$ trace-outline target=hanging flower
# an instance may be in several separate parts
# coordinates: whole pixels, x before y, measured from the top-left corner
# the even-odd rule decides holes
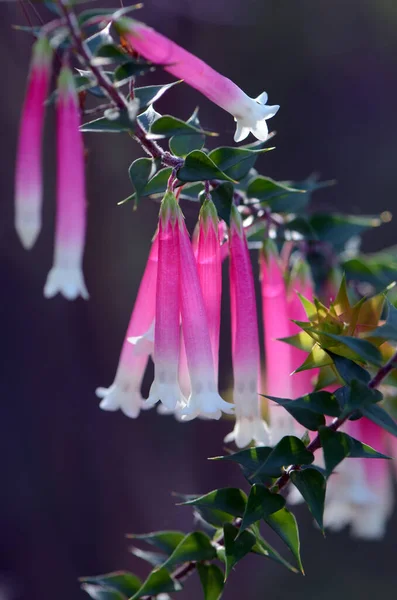
[[[385,535],[387,521],[393,510],[393,489],[389,461],[382,459],[348,459],[343,460],[329,480],[327,490],[324,517],[324,525],[332,530],[339,530],[350,524],[352,535],[359,538],[368,539],[380,539]],[[369,445],[381,453],[388,454],[388,435],[383,429],[366,418],[355,421],[348,421],[344,430],[353,437]]]
[[[158,240],[159,245],[155,319],[154,344],[154,357],[155,375],[146,405],[151,406],[160,401],[171,411],[175,410],[180,402],[184,401],[178,381],[178,369],[180,338],[180,307],[179,284],[180,275],[179,258],[178,216],[180,210],[174,195],[167,190],[160,207]]]
[[[241,217],[236,208],[232,207],[231,213],[229,247],[230,257],[230,286],[232,329],[232,350],[234,385],[234,398],[236,417],[236,423],[233,431],[225,437],[225,442],[235,441],[237,447],[243,447],[249,444],[252,440],[264,444],[268,442],[269,438],[267,428],[262,418],[258,390],[260,378],[260,357],[257,314],[253,274],[246,237],[243,229]]]
[[[165,70],[199,91],[213,102],[234,116],[237,125],[234,140],[239,142],[245,139],[251,131],[259,140],[265,141],[268,136],[268,129],[266,121],[277,113],[279,106],[266,106],[268,97],[265,91],[255,99],[250,97],[233,82],[217,72],[204,62],[175,43],[146,25],[138,21],[123,17],[116,22],[116,27],[118,31],[128,42],[134,50],[153,63],[162,65]]]
[[[48,275],[43,294],[48,298],[52,297],[59,292],[71,301],[80,295],[87,300],[88,295],[82,270],[82,264],[86,227],[86,206],[84,160],[84,149],[82,135],[79,130],[80,122],[80,115],[78,98],[71,69],[66,65],[62,67],[58,82],[57,115],[57,207],[55,241],[54,264]]]
[[[298,294],[313,302],[314,292],[314,285],[311,277],[310,268],[307,262],[303,259],[299,259],[295,264],[292,270],[290,277],[288,295],[287,310],[289,322],[289,336],[295,335],[301,331],[300,327],[293,322],[293,320],[302,321],[306,321],[307,317],[302,303]],[[298,398],[313,391],[313,382],[318,372],[317,370],[310,369],[295,373],[291,377],[291,398]],[[307,357],[307,353],[291,345],[290,350],[292,372],[299,368]]]
[[[46,37],[40,37],[33,46],[32,57],[27,90],[21,119],[16,162],[15,191],[15,227],[22,244],[27,249],[32,248],[41,230],[42,190],[42,141],[45,111],[45,103],[49,87],[53,54],[49,41]]]
[[[265,355],[266,367],[266,395],[283,398],[292,398],[291,355],[291,347],[279,339],[290,336],[290,325],[287,310],[287,299],[285,283],[277,249],[274,243],[269,239],[264,242],[263,249],[260,255],[260,272],[264,330]],[[296,433],[296,423],[290,414],[285,409],[273,402],[269,401],[271,441],[273,445],[277,444],[283,436]]]
[[[131,337],[138,337],[148,329],[153,321],[155,314],[158,253],[158,239],[157,234],[153,241],[147,264],[143,275],[122,348],[118,366],[113,384],[108,388],[97,388],[96,395],[101,399],[100,408],[104,410],[113,411],[120,409],[128,417],[135,418],[139,415],[143,400],[141,394],[141,385],[149,356],[149,352],[136,352],[134,346],[130,341]]]
[[[178,225],[180,264],[180,283],[181,317],[183,335],[191,386],[191,392],[186,406],[181,412],[183,420],[189,420],[198,416],[219,419],[222,411],[231,414],[234,409],[232,405],[222,399],[218,393],[217,389],[215,365],[209,327],[209,321],[206,310],[212,302],[207,294],[207,307],[204,301],[197,266],[192,247],[181,210],[178,211]],[[197,257],[208,256],[208,251],[203,249],[203,244],[209,244],[210,238],[204,239],[200,229]],[[213,330],[217,327],[216,318],[216,308],[211,305],[211,319]],[[212,292],[219,283],[212,282]],[[204,214],[212,210],[205,207]],[[204,271],[199,267],[204,281]],[[216,344],[216,335],[214,334],[212,338]]]

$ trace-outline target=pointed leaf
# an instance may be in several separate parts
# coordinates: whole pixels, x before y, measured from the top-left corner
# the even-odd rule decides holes
[[[135,190],[135,202],[137,203],[147,184],[155,167],[153,159],[147,158],[139,158],[132,163],[129,168],[129,176],[132,184]]]
[[[271,476],[275,477],[279,476],[281,472],[281,468],[294,464],[305,465],[313,463],[314,458],[313,454],[307,450],[303,442],[298,438],[294,436],[285,436],[280,441],[272,450],[268,457],[263,464],[260,464],[256,474],[265,473]]]
[[[134,89],[134,97],[138,99],[140,104],[141,109],[146,106],[150,105],[154,103],[162,97],[164,93],[174,86],[181,83],[182,79],[168,84],[158,85],[153,85],[142,87],[138,87]]]
[[[397,423],[380,405],[375,404],[365,408],[361,411],[363,415],[393,435],[397,437]]]
[[[289,548],[294,556],[301,572],[304,573],[303,567],[300,554],[300,542],[298,525],[295,516],[286,508],[282,508],[282,509],[272,514],[265,518],[265,522],[274,530]]]
[[[252,448],[249,448],[229,455],[213,458],[213,460],[221,460],[234,462],[240,465],[244,475],[251,484],[258,483],[271,484],[272,480],[268,475],[264,474],[256,475],[260,465],[265,462],[272,451],[272,447],[256,447]]]
[[[177,564],[192,561],[211,560],[216,557],[216,552],[210,541],[209,537],[205,534],[198,531],[186,535],[176,548],[164,565],[169,570],[173,569]]]
[[[193,133],[202,135],[204,133],[208,135],[214,135],[213,133],[204,131],[199,127],[194,126],[192,123],[188,123],[169,115],[165,115],[160,118],[152,125],[150,133],[153,134],[165,137],[170,137],[176,135],[190,135]]]
[[[127,112],[128,111],[120,111],[118,117],[114,119],[109,119],[106,117],[102,117],[89,122],[84,124],[79,128],[83,132],[98,132],[119,133],[125,131],[132,131],[134,127],[134,124],[131,120]]]
[[[109,587],[90,584],[88,583],[84,583],[81,585],[81,589],[90,595],[93,600],[126,600],[126,598],[123,594],[116,590]]]
[[[230,223],[230,217],[231,207],[233,203],[234,188],[232,183],[225,182],[220,184],[215,188],[211,192],[211,196],[214,203],[216,207],[219,218],[224,220],[229,227]]]
[[[220,568],[213,564],[204,564],[198,563],[197,568],[201,583],[204,595],[204,600],[220,600],[224,586],[224,574]]]
[[[134,546],[130,546],[128,551],[135,556],[155,567],[163,564],[167,557],[163,553],[147,551],[140,548]]]
[[[258,151],[249,150],[241,148],[225,147],[219,147],[210,152],[209,156],[219,168],[222,171],[235,180],[239,180],[243,179],[254,165],[260,153],[266,152],[270,150],[270,148],[266,148]]]
[[[281,406],[297,421],[304,427],[312,431],[317,431],[320,426],[325,424],[325,419],[322,414],[318,414],[314,412],[308,408],[302,408],[294,406],[294,401],[278,398],[266,396],[267,397]]]
[[[222,511],[236,517],[241,517],[244,513],[247,500],[247,496],[242,490],[235,488],[222,488],[213,491],[205,495],[182,503],[184,505],[191,505],[201,507],[206,507]]]
[[[185,534],[179,531],[160,531],[156,532],[152,532],[145,534],[127,534],[126,537],[130,539],[140,540],[154,546],[167,555],[172,554],[176,548],[184,538]]]
[[[261,536],[258,525],[255,524],[251,526],[250,531],[255,535],[256,539],[255,545],[253,546],[251,551],[254,553],[271,559],[287,568],[290,572],[296,573],[299,571],[285,559]]]
[[[251,525],[260,520],[283,508],[285,504],[285,499],[278,494],[275,494],[262,485],[254,484],[251,489],[241,525],[239,535]]]
[[[107,574],[89,577],[83,577],[78,580],[86,584],[108,588],[115,590],[127,598],[129,598],[135,594],[141,586],[141,582],[139,578],[133,574],[125,571],[115,571]]]
[[[179,135],[171,137],[169,141],[169,146],[172,153],[178,156],[184,157],[192,151],[195,150],[201,150],[205,142],[205,134],[193,133],[190,135]],[[197,129],[202,129],[198,117],[198,109],[196,109],[186,123],[193,126]]]
[[[367,384],[362,382],[363,381],[352,380],[349,386],[340,389],[335,392],[335,395],[338,399],[339,403],[343,409],[341,416],[346,417],[351,413],[377,403],[381,401],[383,397],[381,392],[375,389],[370,389]]]
[[[199,150],[195,150],[187,155],[184,166],[178,170],[178,178],[182,181],[201,181],[215,179],[231,181],[235,181],[220,170],[214,162],[203,152]]]
[[[156,596],[161,593],[165,593],[177,591],[181,590],[181,585],[175,580],[173,580],[167,570],[163,567],[153,570],[135,595],[129,600],[136,600],[144,596]]]
[[[291,476],[291,481],[297,488],[305,500],[314,518],[318,524],[321,530],[323,530],[323,518],[326,487],[326,481],[323,475],[318,470],[311,468],[297,471],[292,471]]]
[[[224,526],[224,535],[225,557],[226,568],[225,579],[226,579],[235,565],[250,552],[256,541],[255,535],[249,531],[245,531],[238,537],[239,529],[227,522]]]
[[[372,344],[366,340],[361,339],[349,336],[338,335],[321,331],[312,328],[308,328],[305,330],[337,342],[337,344],[327,344],[326,348],[337,354],[344,356],[343,347],[345,347],[353,353],[354,359],[360,360],[381,367],[382,359],[380,351]],[[347,358],[351,358],[350,354]]]
[[[389,300],[386,300],[387,306],[387,312],[385,324],[371,331],[367,338],[380,338],[389,341],[397,342],[397,310]]]
[[[340,376],[345,382],[346,384],[350,384],[354,380],[358,380],[367,383],[370,381],[370,374],[365,369],[361,367],[351,360],[333,353],[329,351],[327,351],[332,360],[334,365],[338,372]]]

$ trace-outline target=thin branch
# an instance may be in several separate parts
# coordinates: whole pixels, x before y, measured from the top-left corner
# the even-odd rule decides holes
[[[93,63],[93,57],[83,40],[75,14],[64,2],[64,0],[60,0],[60,6],[65,18],[77,51],[84,61],[95,77],[99,86],[102,88],[115,105],[121,111],[129,111],[129,104],[127,100],[113,85],[111,81],[101,68]],[[163,150],[154,140],[147,139],[147,133],[137,120],[135,122],[133,136],[150,156],[156,159],[160,159],[163,164],[175,168],[180,168],[184,161],[168,152]]]

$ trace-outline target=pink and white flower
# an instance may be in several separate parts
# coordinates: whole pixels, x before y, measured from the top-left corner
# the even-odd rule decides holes
[[[153,63],[162,65],[165,70],[199,91],[213,102],[231,114],[237,123],[234,139],[237,143],[243,140],[251,133],[260,140],[265,141],[269,135],[266,120],[274,116],[279,109],[279,105],[271,106],[266,105],[268,97],[265,91],[256,98],[251,98],[232,81],[218,73],[203,61],[153,29],[138,21],[123,17],[116,22],[116,27],[118,31],[128,42],[134,50]]]
[[[380,539],[385,535],[387,521],[391,514],[393,506],[393,489],[389,461],[382,459],[351,459],[347,458],[339,465],[329,479],[327,490],[324,517],[324,525],[332,530],[339,530],[350,524],[352,536],[364,539]],[[389,436],[383,429],[366,418],[355,421],[349,421],[345,427],[345,431],[353,437],[367,444],[382,453],[388,454],[387,440]]]
[[[15,188],[15,227],[22,244],[27,250],[32,248],[41,230],[43,188],[42,183],[42,142],[45,112],[45,101],[47,97],[50,83],[53,52],[48,40],[45,36],[38,38],[33,47],[32,57],[27,89],[21,118],[16,161]]]
[[[291,363],[291,347],[279,339],[290,336],[290,325],[288,317],[286,288],[277,248],[272,240],[266,240],[260,255],[260,272],[264,330],[265,355],[266,367],[266,395],[282,398],[291,398],[293,394],[292,390]],[[296,423],[290,414],[282,407],[269,400],[270,431],[272,444],[277,444],[284,435],[296,435]]]
[[[215,364],[211,342],[208,317],[201,287],[198,270],[192,247],[182,213],[178,212],[178,224],[180,267],[180,292],[182,328],[191,386],[191,392],[186,406],[181,412],[183,420],[189,420],[198,416],[202,416],[208,418],[219,419],[222,412],[230,414],[234,411],[234,407],[222,399],[218,393],[215,370]],[[214,309],[211,318],[214,332],[217,326],[216,310]],[[203,253],[199,238],[198,256]],[[216,334],[212,338],[216,344]],[[202,238],[202,244],[206,242]]]
[[[154,320],[155,313],[158,255],[158,239],[157,234],[153,241],[147,264],[140,285],[122,348],[114,381],[109,388],[97,388],[96,395],[101,399],[100,408],[104,410],[113,411],[120,409],[128,417],[135,418],[139,415],[143,400],[141,394],[141,385],[149,356],[149,352],[137,353],[130,341],[131,337],[137,337],[144,334]]]
[[[58,81],[57,117],[57,205],[54,262],[48,275],[43,294],[48,298],[52,297],[59,292],[71,301],[81,295],[86,300],[89,296],[85,284],[82,267],[86,228],[86,204],[84,150],[82,135],[79,129],[80,123],[80,114],[79,103],[72,72],[68,66],[64,65],[61,70]]]
[[[260,378],[260,356],[257,314],[254,281],[248,247],[240,215],[234,206],[231,213],[229,247],[230,257],[230,284],[232,327],[232,350],[234,385],[234,398],[236,418],[236,423],[233,431],[225,437],[225,442],[235,441],[237,447],[244,447],[252,441],[263,444],[267,443],[269,439],[268,431],[261,415],[260,399],[258,391]]]
[[[179,253],[178,218],[180,210],[174,195],[167,190],[160,207],[158,240],[158,264],[155,321],[154,344],[154,357],[155,374],[146,405],[151,406],[160,401],[171,411],[175,410],[177,406],[183,399],[178,381],[178,369],[180,338],[180,299],[179,284],[180,276]]]

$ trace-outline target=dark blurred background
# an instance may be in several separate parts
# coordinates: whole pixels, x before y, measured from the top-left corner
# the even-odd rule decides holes
[[[231,466],[206,462],[207,457],[220,454],[231,423],[198,421],[182,425],[151,410],[136,420],[99,410],[94,389],[112,383],[121,345],[156,222],[158,205],[147,199],[135,213],[129,204],[117,208],[117,202],[132,193],[126,168],[142,152],[127,135],[87,134],[89,218],[85,270],[91,300],[68,302],[61,297],[45,301],[42,290],[52,259],[54,211],[54,117],[49,109],[45,143],[46,187],[43,231],[30,254],[23,250],[13,229],[13,175],[17,130],[30,54],[31,37],[12,29],[13,24],[26,24],[20,4],[0,2],[0,45],[2,92],[0,96],[2,217],[0,222],[2,387],[0,430],[0,598],[76,600],[84,598],[76,578],[122,568],[145,574],[148,567],[129,553],[124,533],[173,528],[189,530],[193,525],[190,509],[176,506],[171,492],[203,493],[223,485],[245,486],[241,475]],[[313,207],[360,214],[393,210],[396,204],[397,74],[397,0],[148,0],[138,16],[236,81],[252,97],[267,89],[271,104],[281,104],[279,114],[268,124],[277,131],[276,150],[261,157],[258,169],[276,179],[302,179],[315,170],[326,179],[337,178],[338,186],[317,193]],[[289,574],[280,566],[260,558],[245,558],[226,586],[225,600],[268,598],[282,600],[293,594],[296,599],[363,598],[395,594],[397,579],[395,567],[397,519],[394,515],[385,539],[381,543],[351,540],[346,532],[321,537],[305,507],[298,507],[306,577]],[[220,143],[232,144],[233,119],[186,85],[174,87],[155,107],[186,119],[198,104],[204,128],[221,132]],[[364,248],[372,250],[396,243],[394,223],[368,233]],[[223,383],[226,387],[230,373],[227,322],[223,325]],[[191,600],[202,599],[198,581],[193,576],[179,597]],[[159,72],[146,77],[142,84],[172,80],[166,73]],[[196,215],[196,207],[188,206],[186,212],[190,226]],[[116,0],[101,4],[116,7]],[[225,289],[225,315],[228,301]]]

